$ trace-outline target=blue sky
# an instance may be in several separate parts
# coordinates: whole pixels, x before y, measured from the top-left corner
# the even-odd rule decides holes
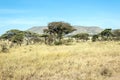
[[[8,30],[12,29],[16,29],[25,30],[31,27],[36,26],[46,26],[49,22],[56,21],[64,21],[69,23],[72,25],[92,26],[99,26],[102,28],[114,28],[112,29],[120,28],[120,0],[0,0],[0,34],[1,34]]]

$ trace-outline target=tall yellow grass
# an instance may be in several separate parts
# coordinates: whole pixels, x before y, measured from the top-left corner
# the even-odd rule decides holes
[[[41,45],[34,45],[24,46],[16,48],[12,48],[9,53],[0,53],[0,80],[111,80],[115,78],[117,80],[117,78],[113,76],[120,74],[120,42],[94,42],[96,43],[88,42],[79,42],[81,43],[77,43],[70,45],[53,46]]]

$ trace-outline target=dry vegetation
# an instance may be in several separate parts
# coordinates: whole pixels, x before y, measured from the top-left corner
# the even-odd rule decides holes
[[[119,80],[120,76],[120,42],[93,42],[95,43],[89,42],[81,42],[79,43],[75,43],[72,45],[51,46],[43,45],[32,45],[14,48],[10,49],[9,53],[0,53],[0,80]]]

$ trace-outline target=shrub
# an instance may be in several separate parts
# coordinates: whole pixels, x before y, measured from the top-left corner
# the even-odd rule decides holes
[[[97,35],[93,35],[92,38],[92,42],[93,42],[97,41],[99,36]]]
[[[62,43],[62,41],[55,41],[54,44],[57,45],[61,45]]]
[[[2,44],[0,45],[1,47],[1,52],[6,53],[10,52],[9,51],[9,49],[8,49],[6,44]]]

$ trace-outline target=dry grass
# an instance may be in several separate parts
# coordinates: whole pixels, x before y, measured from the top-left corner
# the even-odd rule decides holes
[[[120,42],[94,42],[96,43],[89,42],[85,43],[80,42],[82,43],[78,43],[71,45],[68,46],[64,45],[60,46],[56,46],[36,45],[32,45],[15,48],[11,49],[9,53],[8,54],[2,53],[0,55],[0,80],[114,80],[114,76],[120,74]],[[115,79],[117,79],[116,76]]]

